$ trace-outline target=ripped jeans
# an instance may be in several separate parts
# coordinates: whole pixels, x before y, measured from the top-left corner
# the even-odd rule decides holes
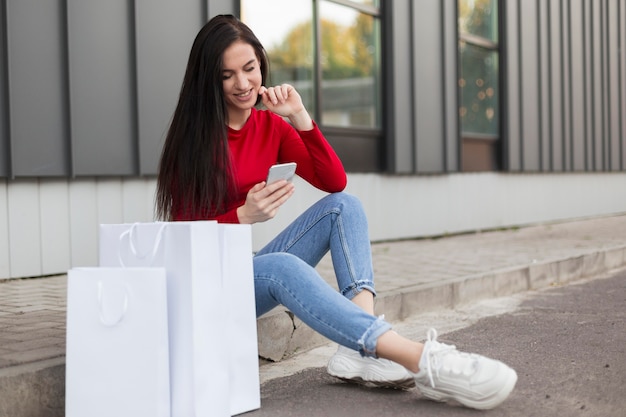
[[[374,295],[373,270],[367,220],[360,201],[355,197],[345,193],[335,193],[326,196],[312,206],[255,255],[253,259],[257,318],[278,305],[283,305],[311,328],[331,340],[368,356],[375,356],[377,338],[390,329],[390,324],[365,312],[350,300],[363,290],[370,290]],[[339,292],[330,286],[315,270],[315,266],[330,249]]]

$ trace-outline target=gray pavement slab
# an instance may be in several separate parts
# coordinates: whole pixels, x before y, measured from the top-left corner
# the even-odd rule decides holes
[[[499,297],[535,289],[561,285],[596,275],[626,265],[626,214],[611,216],[438,238],[376,243],[372,245],[373,259],[379,295],[376,306],[377,312],[393,322],[400,322],[410,316],[444,308],[454,309],[479,300]],[[25,400],[46,405],[47,414],[4,414],[0,406],[0,417],[7,415],[14,417],[47,415],[51,417],[64,415],[51,411],[59,408],[50,398],[62,399],[64,390],[63,368],[65,349],[65,323],[66,275],[28,279],[0,281],[0,404],[21,403]],[[296,352],[302,352],[327,344],[328,342],[278,308],[259,319],[259,351],[262,357],[284,362]],[[331,285],[335,285],[330,258],[326,256],[318,267],[319,272]]]
[[[261,389],[262,396],[261,409],[245,415],[252,417],[272,416],[349,417],[429,415],[452,417],[486,415],[505,417],[550,417],[555,415],[597,417],[623,416],[626,403],[626,268],[611,274],[580,283],[540,290],[500,299],[501,312],[493,305],[477,302],[473,310],[482,312],[487,316],[470,321],[453,331],[440,333],[439,340],[457,346],[460,350],[478,353],[504,361],[518,371],[518,382],[510,397],[498,408],[488,411],[475,411],[456,405],[442,404],[423,399],[417,390],[393,390],[362,387],[340,381],[328,375],[321,364],[293,372],[288,376],[266,380]],[[441,311],[441,314],[415,315],[403,323],[401,333],[422,333],[429,322],[439,324],[448,320],[460,322],[467,312],[456,314]]]

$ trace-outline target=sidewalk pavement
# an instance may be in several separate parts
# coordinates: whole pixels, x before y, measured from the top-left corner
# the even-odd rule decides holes
[[[553,285],[557,285],[597,275],[626,265],[626,214],[611,216],[438,238],[375,243],[372,248],[378,295],[376,309],[392,322],[398,322],[412,315],[443,308],[450,308],[481,299],[498,297]],[[0,417],[63,416],[64,380],[66,275],[28,279],[0,281]],[[262,367],[269,360],[275,362],[328,342],[279,307],[258,320],[260,362]],[[330,257],[325,257],[318,267],[319,273],[335,287]]]

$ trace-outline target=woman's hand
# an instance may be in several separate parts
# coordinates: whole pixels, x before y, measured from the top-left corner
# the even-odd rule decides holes
[[[287,117],[296,129],[303,131],[311,130],[313,126],[312,120],[303,104],[301,97],[294,87],[288,84],[281,84],[283,85],[268,88],[263,86],[259,89],[259,93],[262,97],[262,101],[266,108],[275,113],[283,117]]]
[[[295,187],[292,183],[285,180],[280,180],[268,185],[263,182],[257,184],[249,190],[244,204],[237,209],[237,213],[240,223],[245,224],[253,224],[259,222],[263,222],[273,218],[277,214],[278,210],[294,193]]]

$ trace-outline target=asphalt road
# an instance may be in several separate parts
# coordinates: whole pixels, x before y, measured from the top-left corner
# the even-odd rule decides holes
[[[332,417],[471,416],[549,416],[626,417],[626,270],[610,276],[580,284],[554,288],[525,295],[523,301],[509,312],[483,318],[466,327],[439,337],[441,341],[454,344],[461,350],[479,353],[502,360],[517,370],[519,378],[515,389],[507,401],[498,408],[485,412],[421,399],[416,390],[396,390],[368,388],[342,382],[327,375],[324,368],[308,369],[292,376],[270,380],[261,386],[262,408],[242,415],[246,417]]]

